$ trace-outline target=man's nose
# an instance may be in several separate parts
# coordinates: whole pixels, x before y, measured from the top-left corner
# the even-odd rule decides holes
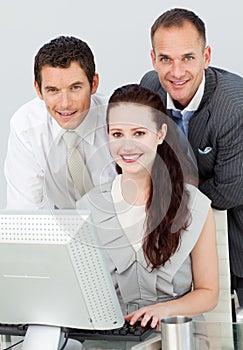
[[[185,67],[184,62],[183,62],[180,60],[175,60],[172,65],[171,72],[174,77],[178,79],[182,78],[185,74]]]
[[[69,93],[65,91],[63,92],[61,92],[61,97],[60,95],[61,102],[60,100],[61,106],[64,109],[66,109],[70,106],[71,102],[71,98]]]

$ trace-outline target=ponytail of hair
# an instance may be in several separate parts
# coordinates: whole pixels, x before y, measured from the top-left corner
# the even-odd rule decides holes
[[[153,269],[164,265],[176,251],[180,243],[180,234],[182,230],[186,230],[189,224],[189,211],[187,206],[189,198],[189,195],[185,189],[184,182],[183,171],[176,153],[165,140],[161,145],[158,146],[157,153],[151,174],[151,189],[149,198],[146,207],[146,211],[145,234],[143,242],[143,249],[146,260],[151,265]]]

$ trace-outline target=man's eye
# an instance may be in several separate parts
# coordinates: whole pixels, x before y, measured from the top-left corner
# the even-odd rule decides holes
[[[81,86],[80,85],[76,85],[71,88],[74,90],[80,90],[81,88]]]
[[[161,57],[160,60],[162,62],[167,63],[171,60],[167,57]]]
[[[53,93],[57,91],[57,89],[55,88],[48,88],[47,91],[49,93]]]
[[[190,61],[194,59],[194,57],[192,56],[186,56],[185,59],[186,61]]]

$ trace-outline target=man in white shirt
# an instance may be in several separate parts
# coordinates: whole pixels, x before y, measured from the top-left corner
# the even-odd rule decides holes
[[[38,96],[21,107],[13,116],[10,123],[10,131],[7,154],[5,162],[5,174],[7,182],[7,209],[43,209],[55,207],[60,208],[75,208],[75,203],[81,196],[74,183],[67,167],[66,154],[66,145],[62,136],[68,130],[74,131],[81,137],[78,147],[91,178],[93,185],[108,182],[115,176],[115,168],[108,149],[105,118],[106,110],[106,99],[96,93],[100,79],[95,71],[94,56],[87,44],[81,40],[73,37],[60,36],[42,46],[35,57],[34,71],[35,77],[34,83]]]

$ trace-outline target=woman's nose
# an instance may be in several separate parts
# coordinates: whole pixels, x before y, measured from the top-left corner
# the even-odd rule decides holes
[[[129,151],[133,150],[135,146],[135,142],[130,138],[124,138],[122,141],[121,148],[122,146],[123,151]]]

